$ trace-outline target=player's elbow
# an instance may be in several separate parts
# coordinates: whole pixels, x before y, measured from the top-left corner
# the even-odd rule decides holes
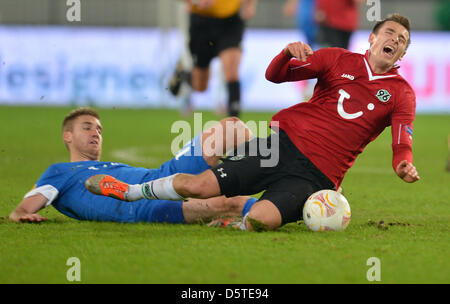
[[[283,77],[281,77],[280,72],[281,71],[276,71],[269,66],[270,67],[266,69],[265,78],[269,81],[275,83],[279,83],[283,82]]]
[[[265,74],[265,76],[266,80],[267,80],[274,83],[281,83],[282,81],[282,80],[278,78],[276,74],[269,72],[269,70],[267,70]]]

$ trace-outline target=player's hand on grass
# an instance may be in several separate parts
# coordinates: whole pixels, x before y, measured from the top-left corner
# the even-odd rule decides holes
[[[311,56],[313,52],[311,48],[308,44],[301,42],[296,42],[288,44],[284,50],[285,55],[289,56],[290,57],[294,57],[299,60],[305,62],[307,58]]]
[[[49,220],[48,219],[38,214],[28,214],[20,217],[20,222],[24,222],[37,223],[45,221]]]
[[[416,169],[414,165],[406,160],[402,160],[398,165],[396,171],[397,175],[406,182],[411,183],[412,183],[420,179],[420,178]]]
[[[12,214],[9,218],[11,218],[9,219],[15,222],[26,223],[39,223],[45,221],[49,220],[48,219],[40,215],[35,213],[36,214],[28,214],[16,215]]]

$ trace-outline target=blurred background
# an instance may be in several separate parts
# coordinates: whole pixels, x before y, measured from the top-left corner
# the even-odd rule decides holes
[[[187,96],[173,97],[168,90],[168,84],[178,60],[186,53],[187,10],[184,1],[170,0],[0,0],[0,104],[17,105],[91,105],[99,107],[109,107],[182,108]],[[417,97],[417,112],[422,113],[450,113],[450,0],[367,0],[360,3],[357,29],[351,34],[349,50],[364,53],[368,46],[367,40],[378,13],[382,19],[388,14],[397,12],[410,18],[412,24],[411,45],[405,58],[400,63],[400,72],[415,89]],[[288,43],[299,40],[306,41],[305,33],[296,18],[294,10],[287,7],[289,0],[258,0],[254,17],[247,21],[242,47],[244,51],[240,68],[243,111],[275,111],[307,99],[310,94],[303,83],[273,84],[265,80],[264,75],[267,65]],[[197,110],[217,108],[227,100],[222,71],[219,60],[213,60],[211,67],[211,76],[207,92],[189,94],[189,103]]]

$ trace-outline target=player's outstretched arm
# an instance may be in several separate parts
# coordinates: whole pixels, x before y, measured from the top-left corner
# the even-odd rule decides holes
[[[403,106],[403,112],[399,111],[400,114],[395,112],[391,115],[396,116],[405,116],[405,113],[411,112],[409,121],[405,120],[403,121],[399,119],[392,119],[391,127],[392,137],[392,148],[393,152],[392,163],[392,167],[399,177],[406,182],[411,183],[416,182],[420,178],[416,169],[413,164],[412,143],[413,127],[414,111],[414,107],[411,106],[415,104],[413,95],[410,102]]]
[[[420,179],[420,178],[416,169],[414,165],[406,160],[403,160],[398,164],[396,169],[396,173],[400,178],[406,182],[411,183],[415,182]]]
[[[301,42],[295,42],[287,45],[270,63],[266,71],[265,76],[267,80],[275,83],[279,83],[291,81],[297,81],[314,78],[318,77],[319,73],[323,67],[322,65],[323,61],[319,58],[312,63],[312,59],[308,60],[314,53],[308,44]]]
[[[44,207],[48,200],[46,197],[41,194],[37,194],[23,199],[21,203],[17,206],[15,210],[13,210],[9,216],[9,220],[16,222],[33,222],[33,223],[45,221],[48,219],[36,213]]]

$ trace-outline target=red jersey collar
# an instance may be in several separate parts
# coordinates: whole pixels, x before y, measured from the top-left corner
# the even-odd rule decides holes
[[[378,74],[374,72],[373,71],[369,63],[368,66],[373,76],[374,75],[386,75],[393,74],[398,75],[398,70],[400,67],[399,65],[395,64],[393,66],[390,70],[385,73],[381,74]],[[369,50],[366,50],[364,57],[367,63],[369,62],[368,57]]]

